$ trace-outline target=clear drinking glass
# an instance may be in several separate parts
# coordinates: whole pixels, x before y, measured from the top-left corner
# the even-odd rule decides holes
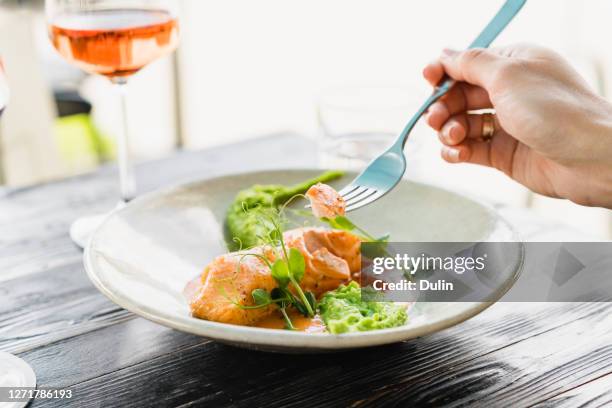
[[[325,168],[360,170],[392,144],[399,135],[410,118],[417,110],[423,99],[424,93],[409,87],[381,86],[361,87],[347,86],[330,89],[322,93],[318,103],[319,138],[318,143],[320,165]],[[411,136],[406,146],[407,154],[412,153],[418,149],[418,142]]]
[[[119,207],[135,197],[135,181],[129,153],[126,102],[126,86],[130,77],[152,62],[174,51],[179,43],[178,0],[46,0],[46,8],[49,36],[55,48],[65,59],[89,73],[106,76],[115,86],[121,101],[123,126],[121,134],[117,135],[117,158],[119,173],[121,199]],[[108,214],[81,218],[73,223],[70,233],[73,241],[83,248],[90,236]]]

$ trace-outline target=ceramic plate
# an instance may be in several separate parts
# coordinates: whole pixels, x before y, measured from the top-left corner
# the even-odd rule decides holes
[[[213,258],[225,252],[223,220],[225,211],[237,192],[254,184],[294,184],[320,174],[321,170],[283,170],[234,175],[192,183],[142,196],[110,216],[94,235],[85,253],[85,266],[90,278],[100,291],[117,304],[140,316],[166,326],[226,343],[257,349],[294,352],[329,351],[387,344],[426,335],[457,324],[481,312],[492,303],[417,303],[411,310],[408,325],[398,328],[344,335],[314,334],[238,326],[205,321],[191,317],[183,291],[187,283],[196,277]],[[390,234],[393,241],[448,241],[452,242],[495,241],[518,241],[511,227],[491,209],[467,198],[441,189],[403,180],[394,191],[374,204],[351,214],[351,218],[375,235]],[[497,300],[507,291],[518,276],[522,263],[522,251],[516,251],[515,265],[501,281],[492,301]],[[351,174],[331,184],[339,188],[352,179]]]

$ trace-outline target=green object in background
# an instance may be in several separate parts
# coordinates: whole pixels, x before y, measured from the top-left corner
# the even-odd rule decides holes
[[[328,171],[315,178],[293,186],[273,185],[256,185],[248,189],[239,192],[226,213],[226,223],[229,233],[228,246],[232,249],[249,248],[260,244],[260,236],[266,235],[266,226],[261,221],[261,210],[277,209],[295,196],[304,193],[312,186],[320,182],[324,183],[342,177],[344,173],[340,171]]]
[[[113,141],[109,138],[100,135],[93,123],[89,114],[77,114],[69,116],[58,118],[55,123],[55,133],[58,147],[62,158],[69,166],[77,169],[94,166],[98,164],[102,161],[111,160],[115,155],[115,149]]]
[[[342,285],[335,290],[326,293],[319,302],[319,310],[322,318],[330,333],[337,334],[352,332],[368,331],[402,326],[407,322],[408,318],[406,306],[401,304],[395,304],[391,302],[366,302],[361,300],[361,287],[354,281],[346,285]]]

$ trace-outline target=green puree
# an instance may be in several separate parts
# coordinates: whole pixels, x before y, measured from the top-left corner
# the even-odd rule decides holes
[[[318,304],[321,316],[330,333],[335,334],[383,329],[401,326],[407,322],[408,317],[405,305],[401,305],[388,302],[365,302],[361,300],[361,287],[353,281],[325,294]]]
[[[230,238],[228,243],[230,249],[249,248],[260,244],[260,237],[266,234],[267,226],[261,222],[260,215],[257,211],[249,211],[257,208],[262,209],[277,209],[295,196],[304,193],[312,186],[320,182],[325,183],[340,177],[344,174],[339,171],[327,171],[316,178],[293,186],[273,185],[255,185],[248,189],[239,192],[227,212],[226,223]]]

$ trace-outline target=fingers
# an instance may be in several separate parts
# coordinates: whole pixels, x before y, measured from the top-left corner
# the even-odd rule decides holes
[[[459,145],[453,146],[443,146],[441,150],[441,157],[446,161],[450,163],[469,163],[492,167],[491,158],[491,152],[492,144],[485,141],[467,140]]]
[[[452,116],[469,110],[492,109],[492,104],[487,93],[484,89],[464,83],[460,83],[455,86],[446,96],[439,101],[433,104],[428,110],[427,119],[428,124],[434,129],[439,131],[444,124]]]
[[[445,74],[443,66],[439,60],[433,61],[424,68],[423,73],[424,78],[428,81],[431,86],[437,86],[440,82]]]
[[[441,151],[441,155],[444,160],[450,163],[468,163],[481,165],[495,168],[511,176],[513,173],[513,166],[514,158],[518,145],[518,141],[502,131],[498,131],[496,135],[489,141],[485,141],[467,138],[459,144],[453,146],[443,145]]]
[[[441,154],[443,159],[451,163],[470,163],[494,167],[509,174],[512,170],[512,157],[518,142],[503,131],[497,122],[496,133],[490,141],[482,140],[483,123],[482,115],[468,114],[467,111],[493,108],[488,91],[495,93],[494,85],[497,73],[503,68],[505,59],[503,52],[484,49],[473,49],[461,52],[445,50],[439,60],[431,63],[423,69],[423,76],[433,86],[437,86],[446,74],[458,82],[448,94],[429,108],[427,118],[428,125],[438,131],[440,140],[443,144]]]
[[[451,146],[457,145],[461,143],[466,139],[482,139],[483,125],[483,114],[470,114],[462,113],[450,117],[444,124],[439,132],[439,138],[442,143]],[[495,127],[497,129],[502,129],[497,121],[497,118],[493,118],[496,122]]]
[[[446,96],[428,109],[428,124],[436,130],[440,130],[449,117],[463,111],[492,108],[492,104],[486,89],[493,82],[493,76],[503,59],[499,53],[484,49],[472,49],[462,52],[448,50],[444,51],[439,61],[435,61],[426,66],[423,72],[423,76],[432,86],[436,86],[446,74],[459,82]]]
[[[507,57],[503,57],[504,49],[480,49],[476,48],[460,52],[447,49],[443,51],[439,59],[431,62],[423,70],[423,77],[433,86],[438,85],[444,76],[446,74],[458,82],[464,82],[487,89],[491,84],[497,71],[503,64]]]
[[[444,70],[449,76],[457,81],[464,82],[479,86],[486,89],[492,84],[496,71],[503,59],[499,54],[491,50],[475,48],[460,52],[448,49],[444,50],[440,58],[440,62]]]

